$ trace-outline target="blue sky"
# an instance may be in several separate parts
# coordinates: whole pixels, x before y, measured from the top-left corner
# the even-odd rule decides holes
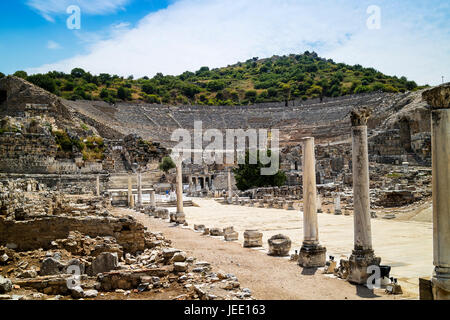
[[[132,26],[149,13],[167,7],[169,0],[126,0],[124,5],[103,13],[86,13],[81,15],[82,27],[80,31],[70,30],[66,27],[66,21],[69,16],[66,12],[56,12],[51,14],[52,21],[48,21],[42,12],[33,6],[32,1],[25,0],[0,1],[0,71],[6,74],[12,73],[18,70],[27,69],[54,62],[80,54],[88,53],[91,42],[111,35],[111,28],[126,23]],[[80,4],[78,0],[72,0],[67,3],[78,5]],[[52,5],[52,1],[38,1],[45,4]],[[95,1],[91,2],[115,2],[113,1]],[[49,42],[54,45],[49,49]],[[56,0],[62,2],[66,0]]]
[[[313,50],[322,56],[336,61],[373,67],[387,74],[405,76],[422,84],[439,84],[443,75],[450,82],[450,5],[448,0],[267,0],[11,0],[0,2],[0,71],[7,75],[21,69],[33,73],[54,70],[69,72],[73,67],[81,67],[96,74],[105,72],[127,76],[151,76],[159,72],[166,74],[179,74],[186,70],[194,71],[202,66],[219,67],[256,57],[266,57]],[[66,8],[70,5],[78,5],[81,10],[81,30],[69,30],[66,26]],[[374,12],[367,9],[375,5],[379,10],[379,28],[368,28],[367,21],[374,17]]]

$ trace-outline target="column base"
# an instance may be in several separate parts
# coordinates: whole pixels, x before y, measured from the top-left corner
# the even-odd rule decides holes
[[[318,244],[303,244],[303,245],[300,251],[298,263],[301,267],[306,268],[324,267],[326,263],[326,248],[321,246]]]
[[[450,300],[450,268],[436,267],[433,273],[432,281],[432,285],[433,299],[436,300]]]
[[[175,222],[179,224],[184,224],[186,221],[186,217],[184,213],[176,213],[175,216]]]
[[[381,258],[375,256],[373,249],[366,250],[362,250],[356,249],[358,250],[353,250],[352,254],[349,259],[349,267],[348,276],[347,280],[352,283],[357,284],[366,284],[368,278],[372,275],[367,273],[367,267],[374,265],[379,266],[381,262]]]

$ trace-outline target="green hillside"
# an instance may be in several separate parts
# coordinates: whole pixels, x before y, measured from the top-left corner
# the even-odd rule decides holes
[[[359,65],[352,66],[321,58],[315,53],[306,52],[300,55],[276,56],[266,59],[255,58],[226,67],[211,70],[206,66],[195,72],[185,72],[178,76],[166,76],[159,73],[151,79],[147,77],[135,80],[131,76],[127,78],[106,74],[94,75],[79,68],[72,70],[71,75],[56,71],[28,76],[25,72],[19,71],[14,74],[64,98],[74,100],[103,100],[108,102],[140,100],[152,103],[176,104],[225,105],[245,105],[251,103],[281,101],[322,97],[336,97],[351,94],[377,91],[392,92],[401,92],[418,90],[417,84],[403,77],[399,78],[385,75],[372,68],[365,68]]]

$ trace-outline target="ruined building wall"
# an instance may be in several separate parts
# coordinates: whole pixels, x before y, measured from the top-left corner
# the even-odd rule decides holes
[[[94,217],[84,217],[86,218],[56,216],[24,221],[6,221],[0,218],[0,245],[12,245],[20,251],[36,250],[40,248],[49,249],[53,240],[68,238],[69,231],[77,231],[90,237],[105,236],[114,236],[126,252],[134,253],[137,251],[143,251],[145,247],[144,227],[133,220],[112,218]]]

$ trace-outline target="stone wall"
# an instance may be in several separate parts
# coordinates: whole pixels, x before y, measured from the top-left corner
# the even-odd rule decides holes
[[[97,217],[74,217],[51,216],[43,218],[24,221],[6,221],[0,218],[0,245],[8,245],[13,247],[20,251],[36,250],[40,248],[47,249],[51,248],[51,242],[59,239],[63,239],[68,237],[70,231],[77,231],[90,237],[105,236],[112,236],[116,238],[118,243],[123,247],[125,252],[134,253],[138,251],[143,251],[145,246],[144,227],[133,219],[127,218]]]

